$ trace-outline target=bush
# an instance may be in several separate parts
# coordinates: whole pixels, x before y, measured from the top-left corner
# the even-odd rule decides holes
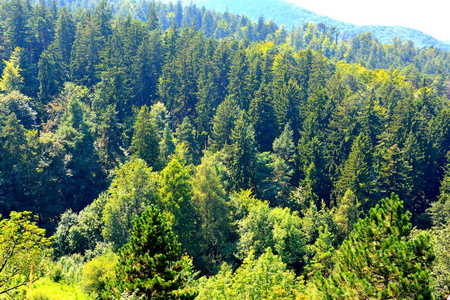
[[[80,286],[83,291],[87,293],[93,293],[99,296],[104,289],[108,278],[114,276],[114,267],[117,260],[117,256],[111,251],[104,254],[94,258],[90,261],[85,264],[82,273],[81,277]]]
[[[73,254],[75,255],[61,257],[58,261],[54,262],[52,266],[48,275],[54,282],[58,282],[63,281],[70,284],[78,283],[80,279],[81,273],[85,263],[83,256],[79,254]]]

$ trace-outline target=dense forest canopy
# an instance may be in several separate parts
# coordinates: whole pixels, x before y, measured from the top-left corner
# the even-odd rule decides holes
[[[0,295],[14,292],[17,299],[25,292],[30,299],[51,299],[52,289],[64,284],[86,295],[87,299],[134,299],[142,294],[149,299],[263,299],[351,299],[384,298],[429,299],[450,294],[449,243],[450,188],[449,157],[450,146],[449,53],[435,48],[417,48],[412,42],[395,39],[392,44],[381,44],[370,32],[345,40],[335,27],[307,24],[289,30],[261,17],[258,22],[226,12],[222,14],[191,5],[145,1],[123,16],[103,0],[93,8],[72,10],[52,3],[11,0],[0,5],[0,55],[3,60],[0,83],[0,210],[0,259],[13,267],[0,268]],[[37,280],[46,266],[50,272],[33,287],[17,288],[17,283]],[[22,260],[28,250],[32,264],[40,265],[34,278]],[[37,225],[46,229],[53,242],[52,246]],[[33,237],[32,242],[23,242],[22,233]]]

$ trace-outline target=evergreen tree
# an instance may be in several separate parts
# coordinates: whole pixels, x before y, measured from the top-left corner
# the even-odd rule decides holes
[[[319,236],[313,245],[308,245],[308,250],[313,253],[313,257],[305,268],[309,277],[318,273],[322,276],[326,277],[330,274],[333,267],[333,258],[335,254],[335,250],[333,246],[334,239],[333,236],[329,230],[327,225],[325,225],[320,232]]]
[[[323,291],[323,299],[390,299],[432,299],[430,270],[434,257],[429,235],[425,234],[418,234],[415,238],[411,238],[411,225],[409,221],[411,214],[403,212],[403,204],[396,195],[392,194],[391,198],[383,199],[379,205],[372,209],[368,217],[358,222],[348,239],[342,245],[336,259],[336,265],[332,275],[327,280],[322,278],[318,284],[318,288]]]
[[[232,131],[235,126],[235,122],[239,117],[240,111],[233,98],[229,96],[217,107],[216,113],[213,120],[213,138],[216,146],[219,150],[225,145],[231,145],[231,137]]]
[[[231,148],[231,159],[229,167],[231,175],[231,186],[235,191],[252,188],[254,184],[255,166],[255,147],[254,130],[248,121],[245,113],[244,112],[236,122],[235,128],[232,130],[231,139],[232,143]]]
[[[158,17],[157,5],[153,2],[151,4],[149,12],[147,14],[147,25],[150,31],[151,30],[161,29],[161,24]]]
[[[70,100],[62,121],[56,132],[56,133],[63,141],[64,146],[68,154],[66,166],[70,175],[65,178],[67,186],[65,192],[68,207],[78,210],[85,206],[96,198],[103,183],[103,179],[101,175],[98,155],[94,147],[94,139],[91,126],[86,120],[82,103],[74,95]]]
[[[372,148],[369,139],[364,133],[360,133],[354,142],[349,157],[346,162],[339,180],[336,184],[336,193],[338,198],[342,196],[349,189],[351,190],[356,198],[356,200],[362,204],[365,211],[368,211],[373,205],[375,201],[375,180],[374,171],[372,165]]]
[[[187,158],[188,163],[191,163],[195,165],[199,165],[201,154],[200,156],[199,147],[196,138],[196,132],[188,118],[186,116],[181,124],[177,127],[176,132],[176,136],[178,143],[182,143],[187,149],[187,155],[186,160]]]
[[[121,293],[125,291],[131,294],[137,291],[137,296],[142,296],[146,299],[195,299],[195,294],[188,288],[188,282],[193,279],[192,262],[186,257],[180,257],[181,253],[180,246],[175,235],[172,232],[169,223],[164,216],[154,205],[141,214],[142,215],[133,221],[133,229],[131,232],[130,242],[120,249],[118,254],[119,258],[115,271],[115,277],[111,281],[107,283],[107,289],[106,294],[120,297]]]
[[[57,50],[53,49],[50,49],[43,52],[40,57],[38,65],[39,72],[38,76],[39,82],[39,91],[38,96],[42,105],[44,105],[51,101],[53,96],[58,95],[63,86],[65,79],[64,69],[63,65],[62,58]]]
[[[92,86],[99,81],[96,73],[100,64],[100,54],[103,49],[102,45],[104,42],[100,27],[98,23],[94,21],[91,16],[86,22],[79,24],[77,30],[71,53],[70,67],[71,73],[71,79],[78,83],[90,87]]]
[[[99,157],[103,165],[104,172],[112,171],[118,164],[123,157],[122,142],[121,138],[123,126],[123,124],[118,121],[117,113],[116,109],[114,105],[109,105],[105,110],[100,117],[99,132],[99,136],[97,140],[97,145],[98,149]]]
[[[26,49],[27,45],[30,41],[31,35],[29,20],[30,16],[30,11],[27,6],[27,1],[15,0],[8,3],[9,8],[9,12],[7,21],[8,25],[6,34],[7,40],[7,44],[11,50],[17,47],[24,49]]]
[[[251,100],[248,113],[249,114],[249,118],[255,130],[255,139],[256,139],[258,148],[261,152],[266,151],[270,151],[272,148],[272,144],[276,137],[278,133],[278,124],[275,115],[272,102],[270,97],[270,93],[266,87],[262,85],[260,89],[255,93],[255,97]]]
[[[165,127],[159,147],[160,153],[160,160],[161,168],[163,168],[169,163],[171,155],[173,155],[175,152],[176,147],[174,142],[174,138],[171,130],[168,123],[167,123]]]
[[[75,35],[76,29],[72,16],[65,8],[62,8],[59,13],[58,19],[56,23],[55,30],[55,36],[54,40],[52,44],[55,49],[59,52],[61,56],[66,68],[68,68],[70,64],[71,53],[73,44],[75,39]]]
[[[152,119],[148,106],[143,105],[139,111],[138,115],[134,124],[134,133],[130,149],[136,156],[143,159],[150,166],[154,168],[159,166],[159,143],[158,130],[157,126]]]

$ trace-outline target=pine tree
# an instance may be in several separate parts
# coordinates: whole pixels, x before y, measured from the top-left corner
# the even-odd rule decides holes
[[[65,178],[67,186],[65,190],[67,206],[77,211],[92,201],[98,194],[103,182],[100,172],[100,167],[98,155],[94,147],[94,139],[91,128],[85,117],[82,103],[78,100],[76,96],[72,96],[70,100],[62,121],[56,132],[57,136],[61,138],[65,148],[68,153],[67,158],[66,167],[70,175]]]
[[[186,158],[189,164],[190,163],[197,165],[200,163],[200,158],[201,156],[196,138],[196,132],[189,119],[186,116],[181,124],[177,127],[176,132],[176,136],[178,143],[184,144],[187,149],[187,156]]]
[[[158,16],[157,6],[155,2],[151,3],[151,4],[149,12],[147,14],[147,25],[150,31],[151,30],[161,29],[161,24],[159,19]]]
[[[169,162],[170,160],[170,156],[174,154],[176,146],[175,147],[174,139],[173,135],[168,123],[167,123],[165,127],[159,147],[160,155],[160,160],[161,168],[165,167]]]
[[[133,221],[133,228],[131,235],[130,242],[119,250],[119,260],[115,270],[115,277],[107,285],[106,296],[112,295],[120,297],[121,293],[125,291],[131,294],[137,291],[137,296],[142,296],[146,299],[195,299],[195,294],[188,287],[189,281],[193,278],[192,263],[190,259],[186,257],[180,257],[181,253],[180,246],[175,235],[172,232],[169,223],[164,216],[154,205],[141,214],[142,215]]]
[[[410,212],[403,213],[403,204],[396,195],[392,194],[391,198],[383,199],[380,204],[370,210],[370,215],[356,224],[348,239],[342,245],[336,257],[336,265],[332,275],[327,279],[321,278],[318,284],[318,288],[323,291],[323,299],[432,299],[430,270],[434,257],[429,234],[419,234],[415,238],[411,238]]]
[[[117,113],[116,109],[114,105],[109,105],[105,110],[100,117],[99,132],[99,137],[97,141],[98,152],[101,161],[105,172],[112,170],[117,166],[123,156],[123,151],[121,147],[122,143],[121,139],[123,124],[118,121]]]

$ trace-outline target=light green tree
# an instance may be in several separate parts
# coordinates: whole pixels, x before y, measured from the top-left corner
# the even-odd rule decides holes
[[[118,249],[128,241],[130,236],[130,231],[132,228],[132,221],[151,205],[157,203],[157,186],[158,178],[156,173],[152,172],[152,169],[148,167],[142,159],[134,158],[116,170],[116,174],[107,191],[107,197],[103,212],[103,220],[105,225],[102,233],[106,241],[112,242],[115,248]]]
[[[231,220],[230,209],[226,201],[227,196],[222,184],[220,176],[218,174],[213,156],[204,156],[202,160],[201,164],[196,167],[192,182],[193,191],[192,202],[195,209],[199,217],[199,251],[201,258],[202,268],[208,271],[213,271],[219,264],[219,262],[224,260],[224,248],[231,230],[230,225]]]
[[[45,270],[48,262],[48,256],[51,243],[51,239],[45,236],[45,230],[38,227],[32,219],[30,212],[11,212],[10,218],[4,218],[0,220],[0,298],[18,288],[36,280],[43,276]]]
[[[241,266],[234,272],[229,265],[223,264],[221,269],[217,275],[209,278],[202,277],[199,281],[199,291],[198,300],[221,299],[237,300],[244,299],[277,299],[281,300],[294,299],[302,299],[302,293],[304,289],[303,283],[301,278],[296,277],[295,273],[287,268],[286,264],[282,261],[281,257],[273,254],[271,248],[267,248],[259,258],[255,257],[254,251],[250,251]]]
[[[189,167],[182,164],[175,154],[172,159],[164,169],[160,173],[160,178],[159,195],[162,209],[166,212],[169,213],[173,227],[174,232],[180,237],[180,241],[184,250],[189,249],[194,250],[190,248],[192,242],[196,233],[196,216],[194,207],[192,204],[192,189],[191,176]]]
[[[9,61],[4,61],[5,65],[1,78],[0,83],[0,90],[6,93],[9,93],[15,90],[20,90],[23,86],[23,79],[20,73],[21,69],[19,64],[21,48],[15,48],[14,52],[11,55]]]

